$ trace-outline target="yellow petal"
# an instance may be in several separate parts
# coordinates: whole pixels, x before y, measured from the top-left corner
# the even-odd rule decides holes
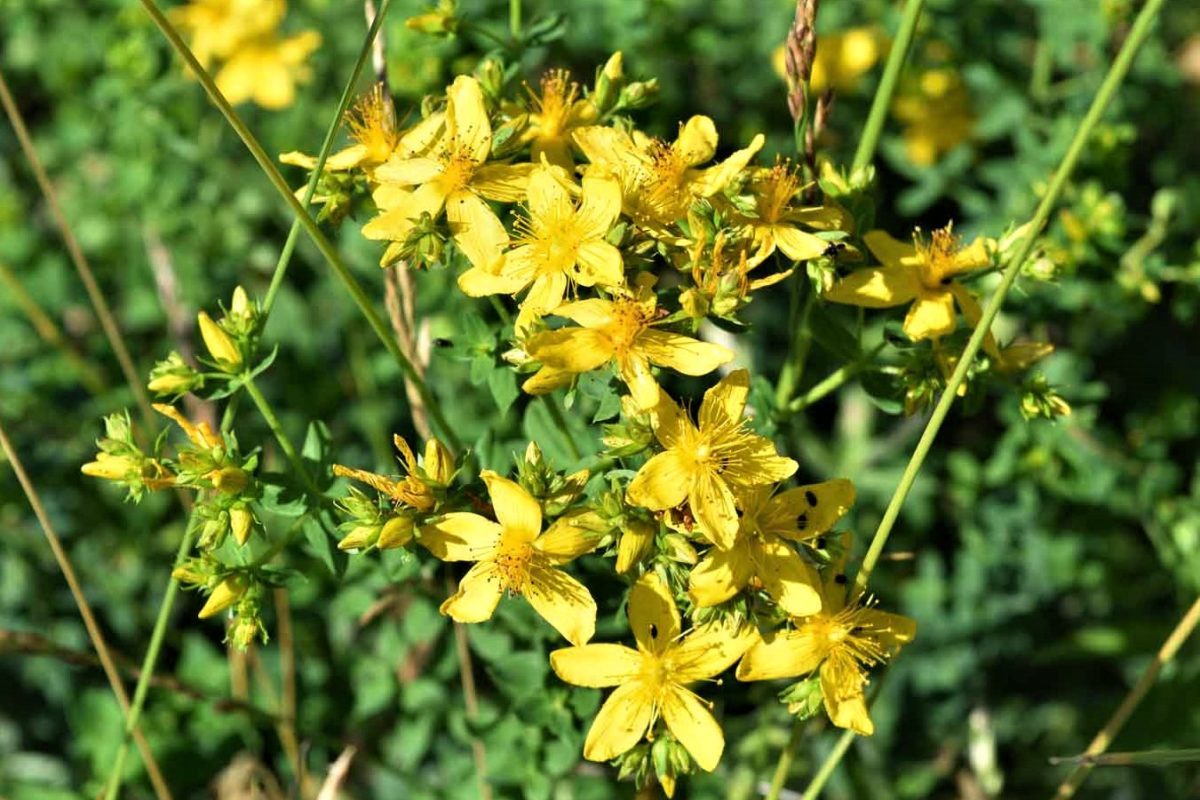
[[[578,215],[578,223],[588,232],[588,236],[603,238],[619,217],[622,204],[622,195],[619,182],[610,174],[592,170],[585,175],[582,182],[582,200]]]
[[[624,266],[620,251],[614,246],[605,241],[595,239],[582,243],[577,252],[577,264],[572,274],[575,281],[584,286],[598,285],[608,287],[621,286],[624,282]]]
[[[696,115],[689,119],[680,129],[677,141],[672,146],[687,166],[695,166],[710,161],[715,154],[718,141],[718,134],[712,119],[706,116]]]
[[[461,291],[471,297],[479,297],[500,294],[510,295],[520,291],[525,284],[504,274],[498,275],[479,267],[472,267],[458,277],[457,283]]]
[[[915,638],[917,624],[915,620],[904,616],[880,611],[873,609],[864,609],[859,612],[861,624],[872,632],[872,636],[878,640],[890,654],[894,654],[901,646],[910,642]]]
[[[548,168],[536,168],[528,180],[527,190],[528,194],[528,208],[531,216],[535,219],[551,221],[563,216],[574,207],[570,192],[557,180]]]
[[[631,628],[640,650],[652,653],[660,653],[673,645],[681,630],[681,622],[678,610],[667,586],[657,573],[649,572],[640,578],[630,591],[628,605],[628,616]]]
[[[765,437],[745,433],[739,445],[738,457],[730,461],[722,475],[729,484],[741,487],[774,483],[784,480],[792,476],[798,468],[798,463],[794,460],[777,454],[774,443]]]
[[[920,290],[920,283],[915,270],[906,266],[887,266],[858,270],[839,280],[824,295],[825,300],[871,308],[881,308],[895,306],[909,301],[916,297]]]
[[[641,741],[652,721],[654,708],[652,697],[639,680],[619,686],[604,703],[590,729],[584,745],[584,757],[589,760],[602,762],[611,760],[634,747]]]
[[[786,225],[775,225],[773,228],[775,241],[779,249],[790,259],[794,261],[803,261],[819,257],[829,247],[829,242],[809,233],[802,231],[795,227]]]
[[[734,153],[724,161],[717,165],[706,170],[698,171],[691,178],[696,192],[702,197],[709,197],[723,189],[743,171],[757,152],[761,149],[765,141],[763,134],[757,134],[748,147]]]
[[[615,305],[610,301],[599,299],[591,299],[564,304],[555,309],[554,314],[571,320],[582,326],[589,328],[597,328],[605,326],[612,321]]]
[[[822,598],[819,590],[820,579],[815,570],[788,544],[778,539],[761,541],[758,562],[758,575],[766,591],[779,605],[782,609],[792,616],[803,617],[819,613],[822,608]]]
[[[463,191],[454,193],[447,199],[446,208],[447,219],[455,242],[474,266],[498,275],[509,238],[504,226],[484,201],[472,193]]]
[[[564,564],[599,547],[603,533],[608,527],[596,512],[584,511],[565,515],[554,521],[543,535],[534,542],[534,548],[547,557],[551,564]]]
[[[911,242],[907,243],[897,240],[884,231],[880,230],[874,230],[865,234],[863,238],[865,243],[873,255],[885,265],[890,266],[901,266],[915,270],[921,262],[915,247]]]
[[[208,316],[207,312],[201,311],[198,315],[198,321],[202,339],[211,357],[216,361],[229,369],[237,369],[242,364],[242,356],[236,344],[230,335]]]
[[[409,158],[423,155],[432,149],[439,139],[445,135],[446,121],[444,112],[437,112],[427,117],[416,124],[403,135],[396,150],[399,158]]]
[[[524,592],[526,598],[537,612],[573,645],[585,645],[594,634],[597,606],[587,589],[576,579],[559,569],[534,563],[530,568],[529,583]]]
[[[717,425],[741,419],[748,398],[750,380],[748,370],[740,369],[730,373],[705,392],[699,412],[699,424],[702,430],[709,429]]]
[[[689,595],[698,607],[707,607],[719,604],[733,597],[745,587],[753,574],[753,565],[749,557],[748,544],[740,541],[728,550],[712,548],[689,575]]]
[[[514,203],[525,199],[530,178],[534,169],[534,164],[488,164],[477,168],[470,182],[471,190],[490,200],[509,203]]]
[[[951,283],[949,288],[963,314],[964,319],[973,327],[978,327],[982,317],[982,309],[973,294],[965,287],[957,283]],[[1001,354],[995,336],[989,330],[985,336],[983,344],[983,348],[988,355],[1002,364],[1006,358]]]
[[[477,561],[491,555],[499,542],[502,530],[500,525],[476,514],[464,512],[454,512],[443,515],[421,529],[420,544],[442,561]]]
[[[611,360],[613,353],[611,340],[601,332],[585,328],[565,328],[536,334],[525,343],[527,352],[545,365],[554,369],[580,373],[595,369]]]
[[[781,493],[771,500],[765,518],[760,518],[764,532],[795,539],[817,536],[830,530],[847,512],[855,500],[855,489],[853,483],[845,479],[835,479],[826,482],[798,487]]]
[[[734,358],[734,352],[723,346],[701,341],[676,333],[649,328],[645,330],[635,338],[634,347],[654,364],[670,368],[686,375],[697,376],[706,374]]]
[[[461,623],[472,623],[481,622],[491,618],[503,593],[504,583],[495,572],[496,566],[492,561],[484,561],[473,566],[461,580],[457,592],[442,603],[440,609],[441,613]]]
[[[480,475],[487,487],[497,518],[507,533],[518,534],[532,542],[541,531],[542,521],[542,511],[538,502],[529,493],[516,483],[490,470],[484,470]]]
[[[700,529],[708,539],[721,549],[732,548],[736,540],[739,526],[733,494],[725,481],[715,475],[705,475],[692,484],[688,499],[690,508]]]
[[[953,332],[956,326],[953,295],[948,291],[925,291],[913,302],[903,324],[904,333],[914,341],[945,336]]]
[[[863,688],[866,682],[865,676],[852,658],[847,655],[828,659],[820,667],[822,693],[826,710],[832,722],[839,727],[846,728],[864,736],[872,735],[875,729],[867,711],[863,694]]]
[[[802,627],[795,630],[783,631],[767,636],[749,648],[738,665],[736,676],[738,680],[750,681],[797,677],[808,674],[818,667],[827,654],[827,648],[823,638],[815,636],[811,631]]]
[[[654,456],[640,469],[631,482],[627,490],[627,500],[635,505],[657,511],[665,510],[679,505],[687,498],[693,475],[689,465],[677,451],[669,450]]]
[[[995,240],[977,238],[955,254],[952,268],[944,274],[951,276],[979,269],[990,266],[992,261],[989,249],[994,250],[997,246]]]
[[[442,163],[434,159],[424,157],[406,158],[394,154],[384,163],[375,169],[375,177],[378,181],[399,186],[413,186],[426,183],[441,175],[445,171]]]
[[[447,90],[447,104],[448,128],[457,146],[467,152],[475,163],[483,163],[490,153],[492,133],[481,88],[474,77],[460,74]]]
[[[575,373],[567,370],[559,370],[548,367],[543,367],[536,373],[522,384],[522,390],[529,394],[536,395],[546,394],[571,384],[574,378]]]
[[[695,432],[695,427],[686,413],[664,392],[660,392],[659,401],[652,414],[652,423],[655,435],[659,442],[664,448],[669,449],[676,447],[689,432]]]
[[[711,772],[719,763],[724,747],[723,731],[702,700],[688,689],[671,685],[662,700],[662,714],[664,721],[671,732],[688,751],[701,769]]]
[[[533,282],[527,295],[522,304],[523,309],[528,313],[540,316],[552,312],[561,305],[567,288],[568,282],[567,276],[561,272],[552,273],[539,275]]]
[[[618,544],[617,561],[614,569],[620,574],[625,574],[635,567],[649,552],[654,542],[657,527],[652,523],[644,522],[640,520],[630,520],[622,531]]]
[[[629,388],[631,398],[638,413],[649,411],[657,407],[660,400],[661,390],[652,373],[649,362],[644,358],[632,354],[619,363],[618,375],[621,381]]]
[[[675,668],[671,677],[676,683],[685,684],[710,679],[722,673],[742,657],[748,648],[759,641],[757,630],[750,624],[711,623],[696,628],[671,650],[670,659]]]
[[[584,646],[558,649],[550,653],[550,663],[557,676],[563,681],[578,686],[592,688],[605,688],[634,680],[643,665],[643,656],[635,650],[619,644],[590,644]]]

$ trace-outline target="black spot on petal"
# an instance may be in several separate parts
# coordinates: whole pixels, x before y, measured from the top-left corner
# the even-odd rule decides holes
[[[806,490],[805,494],[805,498],[810,507],[816,507],[818,503],[818,499],[815,493],[810,490]]]
[[[657,639],[658,633],[657,625],[651,624],[649,629],[650,635],[652,639]]]
[[[847,575],[839,573],[839,574],[835,576],[834,581],[839,585],[845,585],[848,581]]]

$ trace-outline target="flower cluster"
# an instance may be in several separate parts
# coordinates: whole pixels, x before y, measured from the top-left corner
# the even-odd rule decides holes
[[[296,84],[308,79],[307,58],[321,43],[321,35],[313,30],[305,30],[293,36],[282,36],[280,30],[286,11],[286,0],[191,0],[185,5],[171,10],[174,24],[190,36],[190,47],[200,65],[207,70],[217,64],[214,81],[231,105],[249,101],[268,109],[282,109],[294,103]]]

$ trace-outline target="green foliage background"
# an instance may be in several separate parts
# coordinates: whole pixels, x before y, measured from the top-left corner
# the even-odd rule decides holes
[[[1076,176],[1066,205],[1086,233],[1074,239],[1059,217],[1046,235],[1057,265],[1055,281],[1022,280],[998,327],[1041,334],[1060,347],[1044,369],[1076,411],[1060,423],[1024,422],[1013,395],[995,394],[953,413],[907,505],[889,550],[912,555],[881,566],[873,588],[887,605],[919,620],[919,636],[891,667],[875,712],[879,733],[855,744],[828,797],[968,797],[969,785],[1010,797],[1047,796],[1063,775],[1046,758],[1082,751],[1200,588],[1200,240],[1200,152],[1193,133],[1200,124],[1200,8],[1175,2],[1140,57]],[[156,287],[149,251],[164,246],[187,321],[241,284],[261,295],[290,221],[268,183],[132,1],[0,0],[0,64],[31,126],[38,149],[143,370],[177,344]],[[287,562],[305,577],[291,588],[299,686],[298,729],[311,772],[319,775],[347,742],[361,750],[348,788],[356,797],[473,797],[472,730],[482,737],[498,797],[607,799],[633,793],[601,768],[578,767],[582,739],[601,693],[567,688],[550,675],[545,653],[558,644],[523,604],[504,603],[495,623],[469,629],[483,697],[479,723],[465,721],[451,626],[437,613],[442,577],[400,557],[362,557],[335,564],[319,538],[292,551]],[[0,257],[63,328],[110,388],[90,395],[72,363],[38,337],[11,294],[0,292],[0,414],[63,536],[113,646],[140,661],[184,520],[169,496],[127,506],[114,488],[79,476],[105,414],[132,403],[10,130],[0,125]],[[1129,2],[930,0],[907,74],[935,61],[928,44],[939,41],[971,93],[975,136],[928,169],[907,163],[897,121],[889,121],[880,162],[878,223],[902,238],[913,225],[995,234],[1027,218],[1133,16]],[[36,634],[65,649],[89,650],[79,617],[16,481],[0,473],[0,796],[23,800],[95,796],[115,749],[121,717],[99,670],[26,651],[16,634]],[[590,0],[570,4],[563,38],[525,55],[527,77],[561,64],[586,77],[618,48],[631,75],[660,79],[661,101],[640,115],[646,129],[666,134],[694,112],[713,116],[728,149],[764,130],[775,152],[791,147],[783,85],[769,65],[794,10],[783,0]],[[389,470],[391,431],[411,434],[400,376],[313,251],[304,244],[265,334],[280,356],[262,382],[297,440],[313,419],[327,422],[338,462]],[[204,696],[153,689],[144,726],[178,797],[197,797],[240,750],[291,780],[270,719],[228,707],[229,672],[220,626],[196,621],[197,599],[188,595],[176,610],[161,669]],[[418,275],[421,313],[453,347],[435,351],[431,382],[483,464],[504,468],[532,436],[561,469],[575,463],[546,419],[522,397],[503,415],[496,402],[510,396],[487,335],[463,320],[489,311],[453,291],[452,275]],[[778,431],[805,478],[850,477],[860,488],[853,529],[872,531],[921,428],[853,385]],[[242,111],[270,151],[316,150],[365,29],[357,6],[309,0],[291,6],[288,26],[318,28],[326,38],[296,105],[284,112]],[[755,686],[724,709],[728,749],[719,774],[692,781],[687,797],[756,797],[789,733],[772,686]],[[1200,647],[1190,644],[1169,667],[1115,745],[1115,750],[1192,747],[1200,736]],[[398,1],[386,29],[390,78],[399,103],[411,105],[475,63],[478,42],[422,38],[402,26],[418,6]],[[1185,766],[1097,770],[1085,790],[1092,796],[1183,797],[1198,792],[1200,770]],[[835,163],[848,162],[879,71],[837,99],[824,147]],[[786,301],[757,300],[751,362],[772,376],[786,339]],[[894,31],[898,10],[878,0],[823,4],[821,31],[872,23]],[[361,220],[344,225],[336,240],[362,281],[383,298],[376,248],[356,234]],[[803,741],[791,786],[798,789],[832,744],[834,734],[815,725]],[[257,651],[274,691],[252,693],[256,705],[273,712],[280,679],[275,643]],[[503,33],[508,6],[470,1],[461,13]],[[240,438],[265,444],[268,464],[281,462],[265,427],[245,413]],[[818,346],[804,379],[809,386],[841,363]],[[616,605],[601,610],[597,641],[621,630]],[[127,797],[151,796],[134,758]],[[994,768],[969,754],[995,746]],[[553,4],[528,2],[530,20]]]

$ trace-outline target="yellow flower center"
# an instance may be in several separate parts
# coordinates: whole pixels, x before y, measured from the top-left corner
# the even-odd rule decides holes
[[[603,331],[611,342],[615,358],[620,361],[628,356],[638,337],[649,325],[651,319],[646,307],[634,300],[619,300],[614,303],[611,320]]]
[[[569,80],[569,74],[564,70],[552,70],[543,76],[541,83],[541,98],[531,95],[535,111],[531,116],[533,124],[537,131],[537,138],[544,140],[556,138],[562,134],[570,110],[575,101],[579,91],[579,85]]]
[[[503,584],[503,588],[511,593],[521,593],[528,587],[530,568],[534,555],[534,550],[528,538],[506,529],[502,534],[494,558],[496,572]]]
[[[887,660],[887,652],[876,636],[877,632],[869,622],[862,605],[854,604],[843,608],[834,615],[820,614],[810,619],[805,626],[813,635],[818,647],[826,652],[826,657],[841,656],[850,658],[859,664],[869,667]]]
[[[465,189],[470,183],[479,164],[474,159],[471,153],[464,147],[457,147],[450,151],[443,161],[443,179],[446,183],[448,194]]]
[[[801,186],[801,179],[799,173],[791,168],[786,161],[774,165],[765,178],[757,186],[756,206],[762,223],[776,223],[783,216]]]
[[[519,235],[518,244],[531,244],[535,249],[538,276],[568,272],[577,264],[579,247],[583,244],[586,232],[581,224],[573,207],[568,205],[555,207],[541,216],[518,219],[515,226]]]
[[[923,285],[928,289],[944,289],[957,271],[956,262],[960,246],[958,237],[954,236],[951,223],[945,227],[934,231],[930,239],[926,240],[918,233],[914,235],[914,241],[919,261],[919,277]]]
[[[686,173],[688,166],[681,154],[668,143],[656,139],[651,142],[647,152],[649,160],[644,169],[642,192],[646,204],[653,209],[657,215],[668,218],[678,218],[686,212],[690,199],[684,190]]]
[[[395,123],[394,111],[390,99],[384,95],[382,84],[377,83],[371,90],[360,98],[351,114],[347,118],[351,139],[367,148],[368,154],[366,159],[369,163],[380,164],[387,160],[397,145],[399,138]]]

